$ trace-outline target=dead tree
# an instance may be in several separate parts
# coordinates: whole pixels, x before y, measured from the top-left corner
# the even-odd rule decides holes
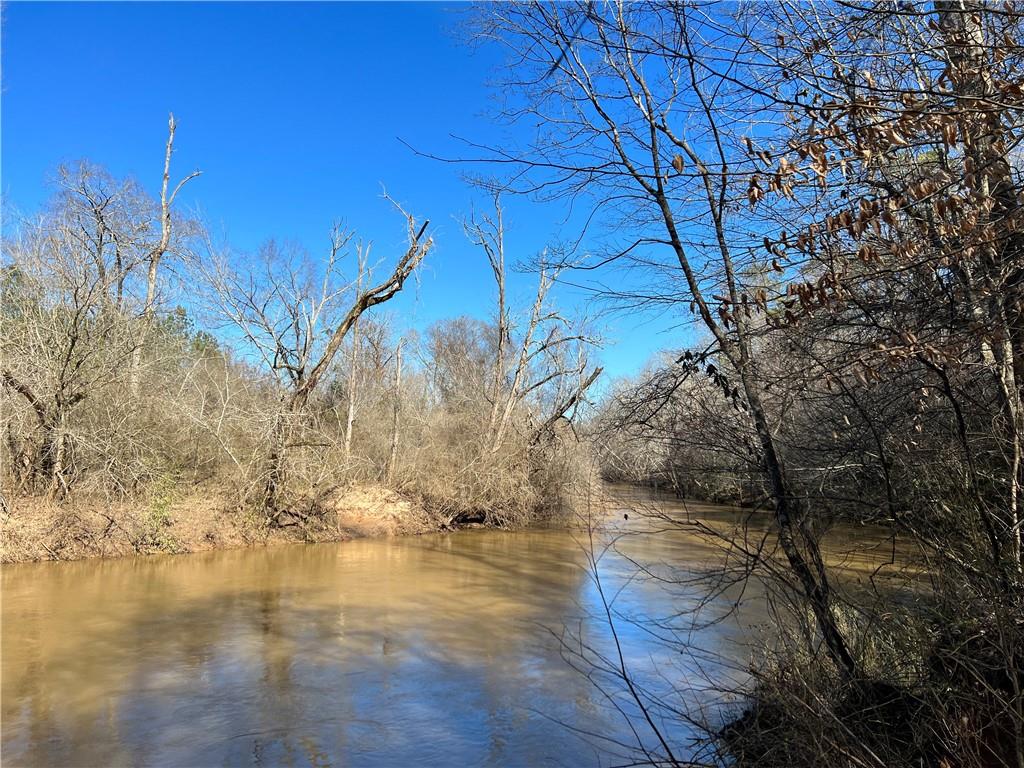
[[[359,274],[350,284],[341,280],[341,262],[353,244],[353,235],[337,226],[332,232],[329,251],[323,269],[318,272],[303,254],[284,254],[272,243],[263,249],[264,274],[237,274],[221,259],[213,267],[199,266],[211,287],[217,309],[226,321],[240,330],[267,370],[275,375],[281,386],[280,406],[270,421],[268,449],[259,473],[256,503],[265,510],[271,523],[277,523],[288,510],[282,506],[281,497],[286,481],[286,462],[289,446],[309,401],[327,373],[346,339],[366,311],[395,297],[433,244],[426,234],[429,221],[419,226],[413,217],[403,212],[408,225],[409,245],[385,280],[366,289],[373,277],[366,263],[366,245],[355,244]],[[342,305],[348,300],[348,308],[342,312]]]
[[[488,394],[491,404],[487,435],[493,435],[497,427],[502,396],[505,382],[507,346],[510,341],[510,319],[506,296],[504,237],[504,218],[499,194],[495,193],[493,197],[494,215],[484,214],[479,220],[474,216],[463,222],[464,231],[471,242],[483,249],[494,278],[497,292],[494,316],[495,332],[495,349],[492,370],[491,390]]]
[[[402,401],[402,352],[403,340],[400,339],[395,350],[395,371],[391,438],[386,477],[389,484],[393,482],[396,471],[400,439],[400,421]]]
[[[130,380],[133,393],[137,394],[139,370],[141,362],[142,349],[155,315],[159,267],[172,245],[172,210],[176,197],[184,186],[191,180],[202,174],[199,170],[194,171],[183,178],[170,191],[170,170],[176,127],[176,121],[172,113],[168,122],[168,136],[166,144],[160,198],[160,238],[146,254],[146,292],[142,311],[143,325],[136,348],[133,352],[130,373]]]
[[[347,388],[347,404],[346,421],[344,437],[344,450],[346,459],[351,456],[351,448],[356,409],[359,362],[360,327],[358,317],[351,327],[351,350],[350,355]],[[369,246],[365,250],[361,249],[358,255],[359,261],[356,288],[357,295],[361,289],[369,254]]]
[[[556,387],[569,378],[581,374],[586,366],[585,355],[581,357],[582,367],[566,365],[564,352],[571,346],[586,347],[595,342],[550,305],[549,294],[558,277],[559,270],[548,266],[543,255],[537,267],[537,289],[525,324],[519,329],[513,321],[506,290],[506,274],[504,218],[500,195],[493,196],[494,214],[466,220],[463,227],[470,240],[484,251],[495,281],[497,296],[494,315],[495,342],[493,355],[491,388],[487,395],[491,405],[486,441],[492,454],[500,451],[516,410],[529,398],[537,395],[546,388]],[[511,350],[515,337],[518,337],[518,349]],[[561,412],[569,411],[572,402]]]

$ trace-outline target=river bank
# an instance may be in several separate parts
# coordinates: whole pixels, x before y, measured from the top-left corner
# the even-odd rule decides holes
[[[339,542],[362,538],[422,534],[441,530],[445,522],[413,497],[379,485],[361,484],[335,490],[321,501],[317,516],[276,527],[268,526],[259,516],[244,510],[229,489],[214,487],[158,490],[142,500],[109,501],[103,498],[82,497],[63,505],[41,497],[20,497],[9,500],[10,509],[0,523],[0,562],[9,563],[107,558],[155,554],[174,554],[298,543]]]
[[[562,656],[571,637],[559,634],[566,628],[604,658],[615,650],[583,538],[572,530],[536,528],[512,532],[492,529],[358,539],[351,542],[209,551],[181,557],[134,557],[10,565],[2,569],[0,700],[4,765],[536,765],[593,766],[617,753],[632,755],[633,731],[615,705],[628,708],[628,691],[611,681],[614,703]],[[618,638],[633,654],[629,665],[639,682],[677,708],[685,704],[668,680],[707,684],[686,670],[685,660],[650,634],[647,617],[671,616],[679,605],[658,581],[636,580],[633,560],[701,565],[708,554],[700,543],[678,534],[630,536],[627,556],[610,552],[600,561],[601,582],[618,595]],[[732,592],[706,608],[727,615],[723,621],[693,630],[699,646],[728,654],[747,626],[769,620],[756,606],[732,613]],[[668,723],[672,745],[685,745],[699,734],[685,722]],[[731,685],[731,668],[724,667],[716,681]],[[601,658],[588,655],[583,664],[601,664]],[[713,690],[700,701],[718,702]]]
[[[230,507],[230,495],[188,494],[122,506],[15,507],[2,529],[5,559],[14,540],[25,559],[78,561],[16,564],[3,568],[3,750],[19,764],[259,764],[286,762],[317,764],[538,764],[562,756],[566,765],[592,765],[614,753],[624,762],[657,741],[653,732],[635,736],[622,710],[639,722],[626,686],[606,661],[621,642],[633,680],[657,694],[661,735],[687,757],[692,743],[721,744],[734,755],[759,754],[781,701],[763,650],[783,639],[777,618],[767,610],[763,579],[719,579],[735,571],[733,542],[763,539],[771,518],[759,512],[679,500],[636,487],[605,486],[584,505],[591,528],[558,527],[430,533],[442,521],[414,500],[378,486],[359,485],[331,494],[319,528],[264,530]],[[882,529],[842,526],[829,535],[825,552],[843,592],[906,572],[910,552]],[[615,634],[610,634],[602,591],[615,596]],[[614,706],[587,679],[595,673],[613,692]],[[202,734],[179,725],[181,712],[194,713]],[[707,717],[694,723],[674,716],[690,707]],[[664,644],[657,633],[689,638],[685,645]],[[118,557],[176,551],[193,557]],[[851,696],[845,693],[829,704],[838,712]]]

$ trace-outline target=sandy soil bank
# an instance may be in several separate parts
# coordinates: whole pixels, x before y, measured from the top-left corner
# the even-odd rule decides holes
[[[154,494],[147,499],[113,502],[97,498],[80,498],[60,504],[39,497],[8,498],[9,511],[0,518],[0,563],[129,556],[159,553],[178,553],[302,542],[341,541],[362,537],[418,534],[438,530],[438,522],[416,500],[375,484],[336,489],[325,498],[316,517],[303,520],[289,518],[284,527],[268,527],[258,516],[241,510],[237,499],[224,489],[198,487],[184,492],[177,490]]]

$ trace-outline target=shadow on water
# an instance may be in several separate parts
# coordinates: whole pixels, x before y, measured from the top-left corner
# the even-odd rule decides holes
[[[4,765],[547,765],[593,765],[615,759],[601,750],[614,742],[634,739],[617,710],[622,691],[602,692],[566,661],[566,647],[578,642],[607,655],[612,645],[600,597],[579,535],[557,529],[523,532],[470,531],[455,534],[121,560],[8,566],[2,572],[2,740]],[[631,558],[669,563],[676,569],[700,570],[709,555],[705,546],[689,538],[638,535],[600,560],[602,585],[616,594],[614,609],[628,663],[641,680],[682,698],[700,696],[697,681],[713,676],[703,658],[716,658],[764,616],[754,611],[695,630],[681,607],[700,605],[699,589],[638,576]],[[728,610],[732,596],[725,595],[706,610]],[[680,655],[679,639],[686,641],[695,653]]]

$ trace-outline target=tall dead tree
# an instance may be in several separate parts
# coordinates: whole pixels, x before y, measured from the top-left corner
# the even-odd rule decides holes
[[[549,293],[558,276],[558,269],[549,268],[543,256],[537,266],[537,286],[534,299],[524,325],[518,328],[513,321],[506,290],[505,230],[500,195],[495,194],[492,199],[495,213],[465,220],[464,229],[470,240],[484,251],[497,288],[497,296],[494,317],[495,345],[492,369],[491,391],[487,393],[491,404],[487,435],[489,450],[495,454],[501,449],[515,412],[529,398],[574,376],[580,376],[587,366],[586,355],[581,355],[573,364],[567,364],[566,350],[570,347],[585,348],[594,342],[549,304]],[[583,392],[598,378],[600,368],[584,380]],[[580,392],[557,416],[564,414],[584,393]]]
[[[258,502],[273,523],[289,511],[280,505],[287,475],[286,460],[290,442],[303,418],[304,410],[363,313],[395,297],[433,244],[426,234],[429,221],[419,225],[412,216],[404,213],[408,227],[409,245],[386,279],[367,289],[373,278],[365,260],[366,246],[355,245],[359,274],[350,284],[343,281],[340,272],[343,258],[352,245],[353,235],[337,226],[333,231],[324,267],[318,271],[302,254],[282,254],[274,243],[264,248],[264,274],[238,274],[222,260],[213,268],[202,264],[200,268],[210,284],[221,315],[241,331],[269,371],[274,372],[282,386],[281,405],[270,424],[270,446],[260,468]],[[349,308],[341,310],[347,300]]]
[[[360,340],[359,331],[359,322],[358,317],[352,325],[350,336],[351,353],[348,363],[347,402],[346,423],[344,437],[344,450],[346,459],[351,456],[351,450],[353,430],[355,419],[358,381]],[[370,248],[368,246],[358,252],[358,276],[356,284],[356,292],[361,291],[363,279],[366,271]]]
[[[158,241],[151,247],[146,255],[146,289],[142,313],[143,324],[137,347],[133,352],[130,371],[130,383],[133,393],[138,393],[138,370],[141,363],[142,349],[155,315],[159,268],[172,244],[172,234],[173,224],[172,213],[174,202],[182,188],[191,180],[201,175],[201,171],[194,171],[178,181],[171,191],[170,186],[170,168],[177,123],[172,112],[169,117],[160,198],[160,235]]]
[[[392,424],[390,447],[386,473],[387,482],[391,484],[394,480],[397,464],[400,440],[400,422],[402,402],[402,354],[403,340],[400,339],[395,349],[395,373],[393,393]]]
[[[504,227],[503,211],[499,194],[495,193],[493,199],[494,215],[485,214],[478,218],[473,216],[462,224],[468,239],[484,251],[494,278],[497,292],[494,316],[495,332],[495,345],[491,389],[488,394],[491,404],[487,433],[493,434],[497,426],[506,372],[506,360],[510,321],[506,295],[505,276]]]

